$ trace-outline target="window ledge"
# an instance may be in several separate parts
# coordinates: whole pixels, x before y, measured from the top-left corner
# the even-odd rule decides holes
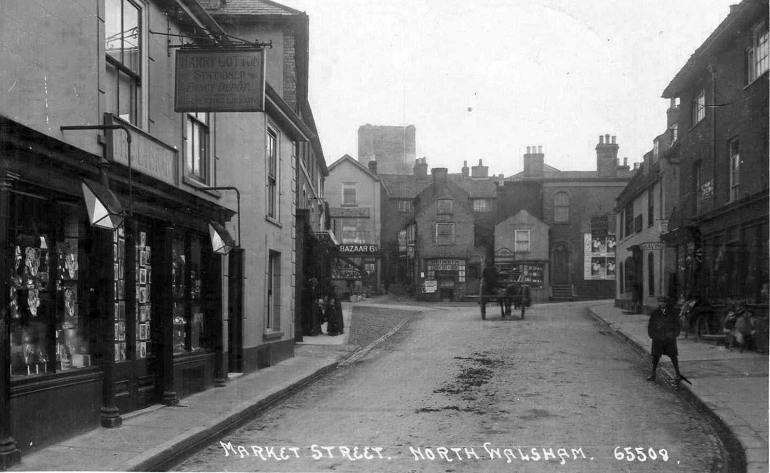
[[[282,223],[278,220],[272,217],[268,216],[265,217],[266,221],[267,221],[280,228],[282,228]]]
[[[267,331],[263,333],[263,340],[270,340],[279,339],[283,337],[285,332],[281,331]]]

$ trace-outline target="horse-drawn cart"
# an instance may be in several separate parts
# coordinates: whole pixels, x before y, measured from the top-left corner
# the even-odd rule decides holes
[[[521,319],[524,319],[526,308],[531,306],[530,287],[526,284],[518,282],[513,283],[499,284],[494,288],[492,293],[486,292],[482,290],[479,299],[482,319],[486,319],[486,304],[491,302],[499,304],[502,318],[512,318],[512,305],[514,310],[521,310]]]

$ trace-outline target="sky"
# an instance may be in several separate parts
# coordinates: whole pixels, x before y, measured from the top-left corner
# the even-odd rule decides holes
[[[616,135],[620,158],[627,157],[629,163],[638,162],[652,148],[653,138],[665,131],[668,102],[661,93],[687,60],[729,13],[729,6],[738,0],[277,0],[282,4],[309,14],[310,29],[310,100],[327,164],[347,154],[358,159],[357,132],[361,125],[416,126],[417,158],[426,157],[429,167],[443,167],[458,173],[466,160],[471,167],[481,159],[491,174],[509,176],[522,170],[522,157],[528,146],[542,146],[546,164],[565,170],[596,170],[595,147],[601,135]]]

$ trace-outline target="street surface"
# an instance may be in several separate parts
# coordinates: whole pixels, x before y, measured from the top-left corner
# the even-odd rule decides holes
[[[489,306],[486,320],[481,320],[477,305],[446,303],[420,315],[364,357],[278,403],[239,430],[230,433],[177,466],[175,471],[323,471],[454,472],[458,471],[695,472],[721,471],[725,450],[708,418],[677,395],[675,386],[645,381],[650,365],[631,346],[617,338],[586,312],[587,303],[541,304],[528,309],[525,320],[500,320],[499,311]],[[354,310],[375,317],[385,309],[356,305]]]

